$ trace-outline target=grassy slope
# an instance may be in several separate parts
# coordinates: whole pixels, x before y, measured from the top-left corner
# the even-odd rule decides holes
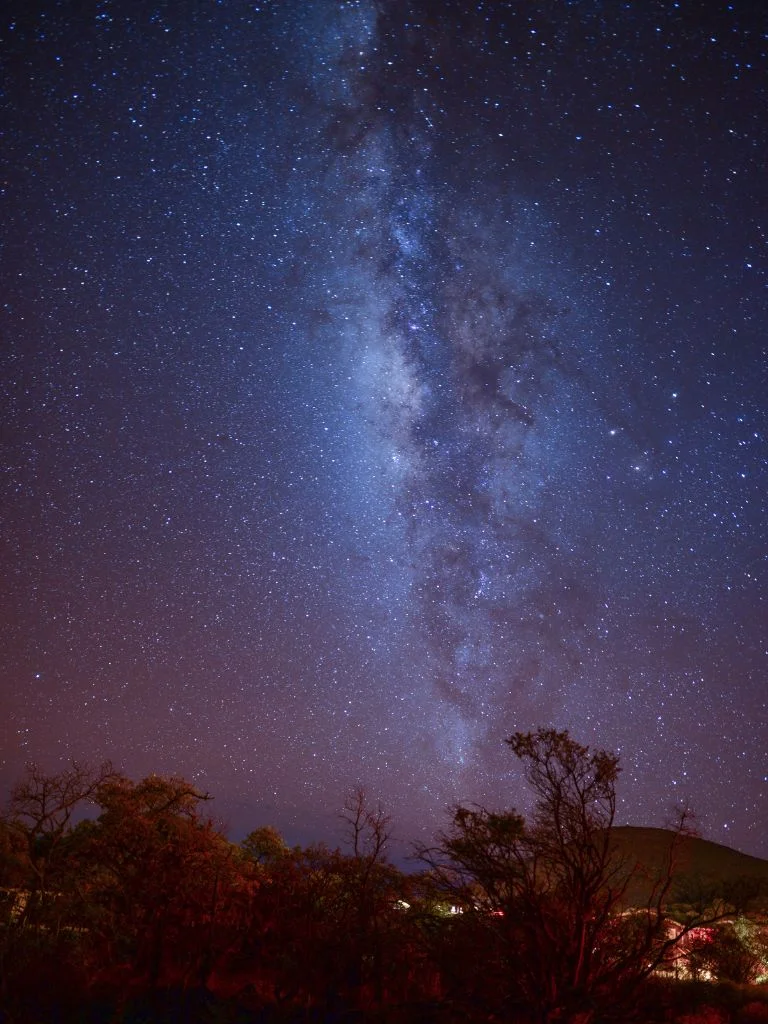
[[[760,896],[753,898],[751,909],[768,909],[768,861],[753,857],[716,843],[696,837],[683,837],[674,853],[673,873],[676,881],[670,903],[687,892],[686,903],[696,893],[701,894],[715,887],[742,893],[761,886]],[[675,837],[672,832],[664,829],[624,826],[613,829],[613,836],[616,847],[629,866],[640,866],[628,893],[628,902],[636,906],[646,904],[655,880],[666,876]]]

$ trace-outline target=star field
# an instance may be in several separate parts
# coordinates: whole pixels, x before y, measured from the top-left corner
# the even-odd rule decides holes
[[[707,837],[766,858],[768,810],[768,378],[766,281],[768,22],[749,2],[354,2],[60,3],[16,7],[2,24],[2,308],[0,312],[3,634],[0,778],[8,785],[31,758],[53,768],[70,758],[111,759],[130,775],[177,772],[206,786],[233,835],[273,823],[293,841],[336,840],[343,794],[359,782],[390,811],[400,840],[429,837],[456,799],[522,807],[522,785],[502,738],[549,724],[622,755],[621,821],[662,825],[674,805],[689,800]]]

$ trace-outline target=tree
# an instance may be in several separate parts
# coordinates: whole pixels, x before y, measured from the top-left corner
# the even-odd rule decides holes
[[[447,895],[460,903],[486,941],[496,1000],[508,1014],[525,1006],[537,1021],[590,1021],[601,1006],[615,1007],[630,998],[639,983],[651,973],[692,928],[717,918],[717,913],[691,914],[678,932],[671,934],[666,926],[665,907],[674,875],[676,853],[686,834],[687,814],[681,816],[666,869],[653,883],[646,906],[630,909],[625,898],[631,881],[642,868],[618,851],[612,837],[616,808],[616,783],[620,769],[616,755],[577,744],[567,733],[542,728],[534,733],[517,733],[507,741],[522,765],[536,800],[531,821],[513,811],[500,813],[481,808],[456,807],[450,828],[440,836],[437,847],[421,851]]]
[[[64,976],[74,989],[78,985],[82,940],[80,911],[82,906],[78,856],[80,831],[72,824],[88,804],[93,804],[99,786],[115,776],[109,761],[97,767],[73,760],[68,767],[57,773],[47,774],[36,764],[28,763],[25,776],[13,787],[5,810],[0,819],[0,841],[4,884],[13,887],[4,892],[0,930],[0,1002],[9,1013],[15,999],[21,1004],[46,996]]]
[[[27,764],[26,775],[12,790],[7,809],[2,818],[4,829],[17,850],[17,870],[23,871],[30,896],[26,904],[28,914],[44,905],[47,891],[61,881],[56,876],[65,858],[66,847],[72,828],[73,817],[84,803],[93,803],[96,794],[103,785],[117,777],[109,761],[97,767],[73,760],[68,768],[56,774],[45,774],[36,763]]]
[[[184,779],[152,775],[137,783],[121,777],[107,781],[96,794],[102,813],[90,829],[84,851],[88,866],[87,897],[90,912],[89,931],[106,964],[127,963],[136,979],[152,989],[163,979],[185,984],[204,984],[216,961],[233,941],[231,934],[235,919],[242,925],[250,908],[250,888],[240,870],[238,851],[200,809],[209,798]]]
[[[284,839],[278,830],[272,826],[262,826],[250,832],[240,844],[244,854],[256,864],[269,865],[288,852],[288,847]]]
[[[366,988],[368,998],[378,1005],[382,1002],[384,983],[384,959],[395,897],[395,881],[398,874],[387,861],[386,850],[390,837],[391,818],[384,811],[380,803],[370,807],[364,786],[357,785],[347,794],[341,816],[347,827],[347,835],[354,856],[346,866],[346,888],[351,898],[348,932],[350,940],[348,951],[351,983],[362,994]]]
[[[370,863],[363,859],[317,845],[304,848],[296,847],[263,865],[258,874],[260,885],[241,961],[251,959],[250,971],[264,997],[293,1010],[313,1008],[319,1015],[349,1010],[366,1010],[384,1004],[390,983],[404,990],[403,977],[409,973],[412,961],[405,934],[413,930],[402,907],[407,906],[408,881],[395,867],[383,862]]]
[[[369,806],[364,786],[358,785],[350,790],[345,798],[341,818],[345,823],[347,837],[355,858],[363,859],[372,864],[382,862],[385,858],[385,853],[390,837],[389,829],[392,818],[386,814],[380,803],[374,808]]]
[[[288,849],[272,828],[255,829],[242,844],[248,858],[258,862],[257,876],[260,887],[243,953],[250,958],[260,992],[270,993],[275,1003],[330,1013],[352,1008],[365,1009],[385,1002],[387,985],[396,975],[400,991],[412,960],[404,935],[410,923],[402,907],[408,907],[406,878],[386,860],[389,819],[380,806],[370,806],[363,788],[356,787],[345,797],[342,813],[351,850],[349,854],[320,845]]]

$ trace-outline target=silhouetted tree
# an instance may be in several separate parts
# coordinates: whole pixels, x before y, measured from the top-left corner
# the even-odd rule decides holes
[[[693,914],[672,934],[667,927],[665,909],[673,879],[677,842],[672,842],[667,869],[655,880],[646,906],[629,909],[624,901],[628,886],[640,865],[618,852],[612,840],[619,766],[616,755],[579,745],[566,733],[544,728],[534,733],[517,733],[507,741],[522,763],[536,802],[530,822],[515,812],[496,813],[483,808],[456,807],[450,828],[440,836],[438,847],[421,850],[447,896],[459,903],[468,922],[455,926],[461,933],[474,929],[490,954],[488,962],[497,998],[497,1010],[520,1013],[523,1006],[539,1021],[590,1021],[599,1008],[627,1002],[637,985],[668,957],[670,951],[692,927],[717,918],[717,913]],[[686,838],[686,815],[682,815],[677,832],[679,840]]]
[[[374,808],[369,805],[365,788],[359,785],[350,790],[345,798],[341,818],[345,822],[347,837],[355,858],[363,859],[372,864],[383,862],[390,836],[391,817],[384,812],[380,803]]]
[[[48,891],[60,883],[57,873],[66,858],[66,847],[72,828],[73,815],[86,803],[92,803],[100,787],[116,776],[110,761],[96,767],[73,760],[68,768],[56,774],[45,774],[38,764],[30,763],[25,776],[13,789],[2,822],[16,852],[16,870],[23,873],[30,898],[26,902],[25,916],[29,918],[45,904]]]
[[[72,823],[88,804],[92,804],[99,786],[115,775],[109,762],[95,767],[73,760],[68,767],[57,773],[46,774],[37,764],[29,764],[24,777],[13,788],[0,822],[2,841],[4,883],[9,887],[4,894],[0,927],[0,1005],[8,1008],[44,997],[66,977],[73,992],[82,980],[78,974],[84,940],[81,925],[80,863],[78,857],[79,833]],[[63,989],[57,994],[60,1001],[64,996]]]

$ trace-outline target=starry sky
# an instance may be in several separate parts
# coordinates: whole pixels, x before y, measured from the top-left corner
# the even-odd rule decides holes
[[[55,771],[70,757],[111,760],[128,774],[179,773],[208,789],[233,838],[269,822],[294,842],[337,841],[343,794],[359,782],[389,810],[399,839],[429,839],[455,800],[526,808],[522,778],[503,737],[548,725],[621,755],[619,820],[661,826],[675,805],[690,800],[707,837],[768,858],[768,309],[766,289],[768,14],[749,0],[477,0],[250,0],[13,0],[2,21],[0,407],[2,638],[0,649],[0,781],[7,787],[32,759]]]

